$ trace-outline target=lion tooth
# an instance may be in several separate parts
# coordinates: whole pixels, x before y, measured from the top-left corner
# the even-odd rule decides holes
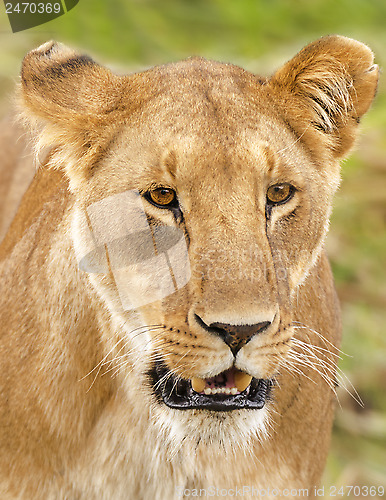
[[[195,377],[191,379],[191,382],[192,388],[194,391],[199,393],[204,391],[206,386],[205,380],[198,378]]]
[[[244,372],[237,370],[234,374],[234,378],[236,387],[239,392],[243,392],[250,384],[252,380],[252,377],[248,374]]]
[[[231,395],[235,395],[239,392],[238,391],[236,387],[232,387],[230,390]]]
[[[205,388],[204,392],[206,395],[210,395],[212,392],[213,391],[209,388]]]

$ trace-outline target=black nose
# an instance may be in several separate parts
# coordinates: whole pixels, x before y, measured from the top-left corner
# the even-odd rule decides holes
[[[254,335],[264,332],[271,324],[271,321],[266,321],[251,325],[233,325],[219,322],[211,323],[209,326],[204,323],[200,317],[196,315],[196,318],[200,324],[202,326],[213,333],[217,333],[230,348],[234,355],[246,344],[251,340]]]
[[[234,355],[246,344],[250,341],[253,336],[266,330],[271,323],[272,322],[267,321],[256,324],[250,325],[233,325],[222,323],[213,323],[209,325],[209,329],[216,331],[232,351]]]

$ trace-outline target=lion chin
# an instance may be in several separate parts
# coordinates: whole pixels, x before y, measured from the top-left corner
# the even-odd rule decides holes
[[[159,431],[170,452],[170,459],[179,454],[186,456],[191,450],[196,449],[200,446],[208,446],[212,449],[213,453],[224,452],[231,454],[243,449],[245,453],[250,453],[250,446],[256,440],[262,442],[269,437],[269,413],[267,409],[245,412],[235,410],[231,412],[210,414],[204,411],[197,411],[189,415],[177,413],[158,406],[154,411],[155,420]]]
[[[220,448],[231,453],[235,446],[247,449],[253,439],[263,440],[269,436],[269,408],[273,381],[256,379],[234,368],[228,370],[208,379],[199,379],[195,378],[190,381],[175,378],[161,363],[156,363],[154,368],[150,373],[152,387],[158,403],[154,405],[155,421],[159,427],[159,431],[170,444],[171,450],[179,450],[181,446],[197,447],[200,442],[209,446]]]
[[[0,130],[0,237],[0,319],[0,497],[9,500],[101,499],[106,500],[169,500],[186,488],[239,488],[245,485],[280,491],[303,487],[311,493],[320,480],[328,451],[335,404],[336,373],[341,333],[339,306],[324,245],[334,196],[340,181],[340,162],[354,145],[360,120],[372,103],[379,75],[370,49],[358,41],[330,35],[308,45],[269,78],[261,78],[238,67],[197,57],[120,77],[89,58],[53,41],[29,52],[23,60],[18,98],[23,123],[4,122]],[[32,132],[32,141],[27,140],[26,125]],[[37,154],[35,169],[31,141]]]

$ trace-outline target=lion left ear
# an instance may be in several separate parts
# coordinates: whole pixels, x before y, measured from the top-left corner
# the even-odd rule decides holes
[[[373,64],[374,55],[367,46],[355,40],[340,36],[326,36],[307,46],[273,75],[269,85],[279,103],[281,111],[294,129],[301,135],[311,132],[318,134],[315,144],[321,140],[333,150],[334,156],[340,157],[347,153],[355,139],[357,125],[361,117],[368,109],[375,95],[378,81],[378,66]]]
[[[28,53],[23,60],[21,72],[20,101],[22,116],[34,125],[38,124],[38,149],[48,146],[55,151],[48,165],[54,168],[63,168],[71,179],[82,180],[91,171],[90,167],[102,154],[111,134],[111,124],[117,123],[117,114],[122,111],[122,99],[127,84],[127,80],[114,74],[88,57],[77,53],[62,44],[51,41]]]
[[[117,76],[108,69],[98,64],[88,57],[77,53],[62,44],[51,41],[28,53],[23,61],[21,74],[20,99],[22,114],[31,124],[38,124],[38,149],[48,146],[53,151],[48,165],[54,168],[64,168],[73,186],[77,185],[92,173],[92,167],[103,155],[117,128],[123,122],[154,92],[150,87],[149,91],[139,75]]]
[[[106,68],[93,61],[90,57],[79,54],[62,44],[51,41],[28,53],[23,60],[21,75],[21,92],[24,108],[31,112],[33,116],[47,122],[51,121],[65,128],[70,128],[80,126],[84,127],[87,122],[96,123],[102,120],[104,116],[116,110],[126,82],[123,78],[115,75]]]

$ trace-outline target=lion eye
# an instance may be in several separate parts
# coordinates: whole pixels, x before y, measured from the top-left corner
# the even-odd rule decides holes
[[[162,207],[168,208],[175,205],[177,200],[175,191],[169,188],[160,187],[152,190],[148,192],[148,196],[151,202]]]
[[[292,196],[295,190],[293,186],[287,183],[282,184],[277,184],[270,187],[267,191],[267,203],[270,205],[277,205],[282,204],[288,201]]]

